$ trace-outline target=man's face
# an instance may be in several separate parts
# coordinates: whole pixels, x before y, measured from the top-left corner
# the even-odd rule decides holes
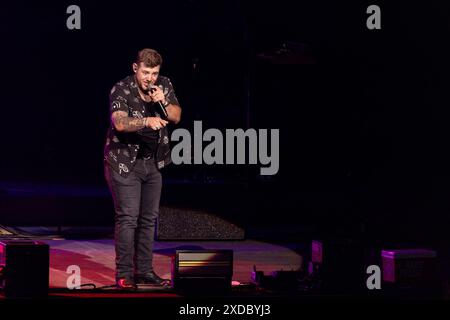
[[[159,65],[153,68],[147,67],[141,61],[139,64],[133,63],[133,70],[135,73],[136,79],[139,86],[143,91],[147,91],[150,84],[155,84],[156,81],[159,75],[160,67]]]

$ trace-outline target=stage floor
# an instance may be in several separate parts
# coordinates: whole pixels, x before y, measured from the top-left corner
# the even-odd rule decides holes
[[[253,266],[259,271],[263,271],[266,275],[278,270],[300,270],[304,259],[301,254],[302,248],[300,244],[274,244],[253,240],[243,241],[156,241],[154,248],[154,268],[157,274],[165,278],[171,278],[171,258],[177,250],[222,249],[228,249],[233,250],[233,280],[242,283],[249,283]],[[50,288],[66,288],[69,275],[67,271],[70,266],[75,265],[79,267],[81,272],[81,285],[93,284],[97,287],[109,286],[114,284],[115,268],[114,260],[115,256],[113,239],[85,239],[81,240],[42,240],[50,246]]]
[[[272,301],[293,306],[298,298],[309,300],[337,300],[356,297],[366,299],[417,298],[449,300],[448,284],[443,286],[444,291],[438,294],[433,292],[431,296],[426,292],[392,290],[387,287],[382,290],[368,291],[347,291],[339,289],[327,290],[314,290],[310,287],[305,288],[304,283],[299,282],[296,290],[284,288],[280,290],[267,290],[251,284],[251,275],[255,265],[257,271],[261,271],[268,276],[273,272],[282,270],[287,271],[303,271],[307,264],[310,242],[306,241],[290,242],[271,242],[253,239],[238,241],[155,241],[153,266],[157,274],[164,278],[171,279],[172,258],[177,250],[216,250],[225,249],[233,251],[233,289],[230,295],[226,294],[223,301],[241,301],[240,299],[257,299],[254,301]],[[181,303],[177,298],[190,297],[168,287],[158,287],[140,288],[136,291],[126,292],[115,289],[115,258],[114,241],[108,229],[108,235],[94,235],[81,238],[43,235],[34,239],[48,244],[50,248],[49,293],[51,300],[82,298],[86,299],[141,300],[153,299],[155,304],[160,303],[160,299],[175,298],[176,303]],[[68,290],[68,286],[73,278],[71,270],[74,266],[79,267],[81,280],[81,290]],[[4,294],[0,291],[0,300],[4,300]]]

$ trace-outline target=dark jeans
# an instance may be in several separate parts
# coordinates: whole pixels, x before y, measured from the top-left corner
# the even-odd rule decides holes
[[[159,208],[162,184],[161,172],[157,168],[154,159],[145,160],[137,159],[134,167],[126,178],[121,176],[105,162],[105,177],[113,198],[115,210],[115,241],[116,263],[116,278],[128,277],[132,279],[133,274],[145,275],[153,270],[152,262],[154,233],[156,220],[159,212]]]

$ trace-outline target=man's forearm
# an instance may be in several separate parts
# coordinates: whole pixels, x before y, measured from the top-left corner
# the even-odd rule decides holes
[[[145,118],[136,118],[130,117],[123,115],[118,115],[120,116],[113,117],[113,120],[115,127],[118,131],[129,132],[135,132],[142,129],[146,126],[145,122]]]
[[[168,116],[168,120],[175,123],[176,124],[180,121],[181,117],[181,110],[180,106],[172,104],[169,104],[166,108],[166,109]]]

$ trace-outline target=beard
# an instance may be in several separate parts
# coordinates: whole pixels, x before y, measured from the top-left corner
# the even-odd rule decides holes
[[[149,88],[151,84],[152,83],[148,83],[147,86],[145,83],[141,82],[139,86],[140,86],[141,90],[146,93],[150,92],[149,91]]]

